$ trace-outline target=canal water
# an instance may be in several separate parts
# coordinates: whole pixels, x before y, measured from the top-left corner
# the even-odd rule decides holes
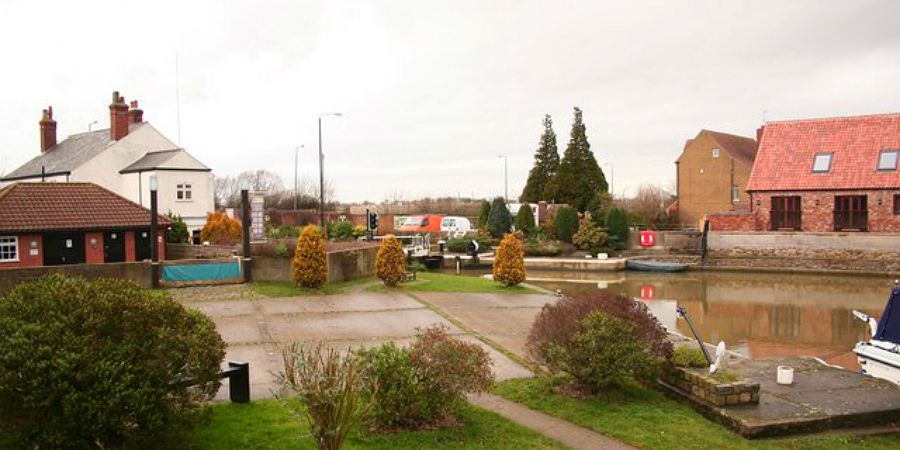
[[[894,283],[892,279],[855,276],[694,271],[667,274],[629,271],[605,274],[576,272],[544,272],[528,271],[529,282],[551,290],[572,293],[607,289],[644,301],[666,327],[690,337],[690,330],[684,320],[676,319],[676,306],[684,307],[701,336],[706,342],[724,341],[729,349],[750,358],[797,356],[812,356],[851,370],[860,369],[851,350],[858,341],[867,337],[867,325],[852,315],[854,309],[880,317]]]

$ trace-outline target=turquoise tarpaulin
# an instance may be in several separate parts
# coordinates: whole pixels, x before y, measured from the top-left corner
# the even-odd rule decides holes
[[[162,280],[168,282],[184,282],[201,281],[220,280],[236,278],[241,276],[240,264],[237,260],[233,262],[227,262],[196,264],[174,265],[167,265],[162,267]]]

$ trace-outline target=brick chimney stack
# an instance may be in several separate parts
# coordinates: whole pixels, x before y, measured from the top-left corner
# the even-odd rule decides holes
[[[110,125],[111,139],[117,141],[127,136],[129,129],[129,117],[128,110],[129,108],[125,101],[124,97],[120,96],[118,91],[114,91],[112,97],[112,102],[109,106],[110,114]]]
[[[130,123],[135,124],[143,122],[143,110],[139,108],[137,99],[130,102],[130,108],[129,113]]]
[[[48,108],[42,111],[42,117],[39,123],[40,129],[41,152],[43,153],[54,147],[57,143],[56,131],[57,129],[57,123],[53,118],[53,113],[52,106],[48,106]]]

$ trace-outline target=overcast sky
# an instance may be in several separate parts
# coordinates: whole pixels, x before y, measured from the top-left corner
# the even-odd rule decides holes
[[[750,136],[764,120],[900,112],[900,1],[581,1],[282,1],[0,1],[0,170],[10,171],[39,153],[38,123],[41,109],[53,105],[60,138],[86,130],[92,120],[108,128],[111,92],[118,89],[127,100],[139,99],[147,120],[176,142],[179,138],[176,105],[176,53],[178,61],[181,121],[180,144],[221,176],[261,167],[278,173],[292,186],[294,147],[303,144],[300,160],[302,178],[316,178],[317,114],[337,110],[345,116],[325,118],[323,127],[326,173],[341,201],[429,196],[495,196],[503,193],[503,163],[498,154],[508,154],[510,197],[519,196],[540,136],[542,115],[552,114],[561,154],[569,137],[573,105],[583,108],[589,141],[608,178],[613,167],[616,194],[633,194],[640,183],[674,184],[674,163],[685,141],[703,128]]]

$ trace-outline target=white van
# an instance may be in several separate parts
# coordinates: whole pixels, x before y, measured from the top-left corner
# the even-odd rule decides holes
[[[441,233],[448,238],[455,238],[464,236],[470,232],[474,231],[470,221],[466,217],[449,216],[442,219],[440,227]]]

